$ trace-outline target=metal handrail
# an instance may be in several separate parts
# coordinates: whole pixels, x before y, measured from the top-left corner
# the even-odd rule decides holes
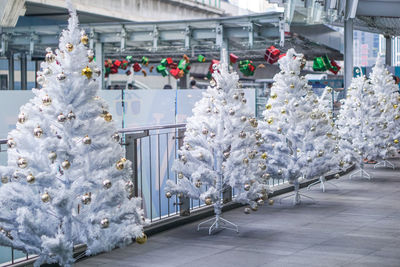
[[[142,131],[160,130],[165,129],[178,128],[182,128],[186,127],[186,124],[184,123],[180,123],[182,124],[169,124],[153,126],[145,126],[129,128],[126,128],[118,130],[119,133],[132,133]]]

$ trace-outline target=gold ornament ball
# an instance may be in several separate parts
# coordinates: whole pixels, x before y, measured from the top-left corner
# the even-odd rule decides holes
[[[396,138],[393,142],[396,144],[400,143],[399,142],[398,138],[397,140]]]
[[[264,205],[264,200],[263,199],[259,199],[258,201],[257,199],[257,205],[260,206]]]
[[[243,122],[244,122],[248,119],[244,116],[242,116],[240,120]]]
[[[342,167],[344,166],[344,161],[341,160],[339,163],[339,166]]]
[[[211,205],[212,203],[212,199],[210,197],[206,197],[208,198],[205,198],[205,204],[207,205]]]
[[[244,190],[247,191],[249,191],[251,186],[249,185],[251,184],[246,183],[244,186]]]
[[[203,128],[202,130],[202,134],[205,135],[209,134],[208,133],[208,129],[207,128]]]
[[[267,159],[268,157],[267,153],[265,152],[261,154],[261,158],[263,159]]]
[[[89,145],[93,142],[92,141],[91,139],[87,134],[82,140],[84,144]]]
[[[199,188],[200,188],[202,184],[201,181],[196,181],[195,184],[196,187]]]
[[[38,126],[34,129],[33,133],[35,137],[40,138],[42,136],[43,132],[43,131],[40,126]]]
[[[112,182],[108,179],[107,179],[103,181],[103,187],[104,189],[108,189],[111,188],[112,184]]]
[[[82,35],[80,40],[83,45],[87,45],[89,43],[89,39],[87,35],[85,34],[83,35]]]
[[[52,161],[53,162],[56,160],[57,156],[57,154],[53,151],[48,154],[48,159]]]
[[[16,143],[13,138],[9,138],[7,141],[7,145],[9,149],[10,147],[10,149],[15,147],[16,145]]]
[[[338,173],[337,172],[334,176],[335,179],[339,179],[340,178],[340,174]]]
[[[58,122],[62,123],[66,121],[67,117],[64,115],[62,114],[64,113],[60,113],[57,118]]]
[[[73,48],[74,48],[73,44],[69,43],[67,43],[66,46],[66,48],[68,52],[72,52]]]
[[[87,65],[84,69],[83,67],[81,74],[85,76],[89,79],[91,78],[93,73],[92,69],[90,69]]]
[[[28,165],[28,163],[26,159],[24,158],[19,158],[17,162],[18,167],[23,169],[27,167]]]
[[[267,121],[268,124],[272,124],[273,122],[273,118],[271,117],[272,118],[268,118]]]
[[[274,200],[272,199],[271,198],[268,202],[269,205],[273,205],[274,204]]]
[[[46,191],[45,193],[41,195],[41,198],[42,202],[46,203],[50,201],[50,196]]]
[[[398,106],[397,104],[393,104],[393,108],[395,109],[399,107]]]
[[[57,75],[57,80],[62,81],[64,81],[66,79],[66,75],[63,73],[61,73]]]
[[[43,105],[48,106],[52,103],[52,99],[46,94],[42,99],[42,101]]]
[[[311,131],[315,131],[316,129],[315,125],[314,127],[313,125],[310,129]]]
[[[396,114],[398,115],[395,115],[395,120],[398,120],[400,117],[400,115]]]
[[[85,205],[86,205],[90,204],[91,200],[91,194],[90,192],[85,194],[81,197],[81,202]]]
[[[243,131],[242,131],[239,133],[239,137],[243,139],[244,138],[246,137],[246,133]]]
[[[244,158],[243,161],[244,164],[248,164],[249,163],[249,159],[248,158]]]
[[[272,99],[276,99],[277,98],[277,94],[275,93],[274,92],[271,96]]]
[[[318,153],[319,158],[320,157],[324,155],[324,151],[320,150]]]
[[[289,101],[286,99],[284,101],[285,104],[288,104]]]
[[[281,112],[281,114],[285,114],[286,113],[286,109],[282,109]]]
[[[244,213],[246,214],[250,214],[251,213],[251,209],[247,207],[244,209]]]
[[[18,115],[18,121],[21,125],[22,124],[26,121],[26,117],[24,113],[22,113]]]
[[[265,108],[268,110],[270,110],[272,107],[272,105],[270,104],[266,104]]]
[[[181,173],[178,173],[178,177],[179,179],[183,179],[184,177],[183,173],[179,172]]]
[[[294,84],[290,84],[290,88],[293,89],[295,88],[295,85]]]
[[[259,167],[261,170],[265,170],[266,169],[266,165],[262,163],[260,165],[259,163]]]
[[[136,243],[141,244],[145,244],[147,241],[147,235],[144,233],[142,233],[142,236],[136,238]]]
[[[172,197],[172,196],[171,192],[166,192],[165,195],[167,199],[168,197],[168,199]]]
[[[2,176],[1,179],[2,184],[5,184],[9,182],[9,178],[6,176]]]
[[[282,175],[283,173],[282,169],[279,169],[278,172],[279,175]]]
[[[262,178],[266,180],[270,179],[270,174],[268,173],[266,173],[262,175]]]
[[[30,173],[26,178],[27,182],[30,184],[34,183],[35,181],[35,177]]]
[[[108,113],[104,116],[104,120],[107,122],[111,122],[112,120],[112,115],[109,113]]]
[[[104,229],[109,227],[110,222],[108,218],[103,218],[100,222],[101,228],[102,228]]]
[[[67,119],[69,120],[76,119],[76,115],[71,111],[67,114]]]
[[[68,170],[70,167],[71,166],[69,161],[67,160],[66,160],[62,162],[61,165],[64,170]]]
[[[45,61],[50,64],[51,62],[52,64],[55,60],[55,56],[52,52],[48,52],[45,57]]]
[[[118,170],[123,170],[124,168],[124,162],[122,160],[118,160],[116,164],[117,171]]]

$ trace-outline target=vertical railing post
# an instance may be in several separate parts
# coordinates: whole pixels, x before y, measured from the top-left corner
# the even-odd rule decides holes
[[[190,198],[188,197],[182,197],[180,196],[179,198],[180,216],[189,216],[190,214]],[[183,145],[184,139],[185,128],[180,128],[182,129],[178,129],[178,135],[177,137],[178,141],[178,146],[180,149]]]
[[[226,187],[225,187],[222,194],[223,194],[223,203],[225,204],[232,201],[232,187],[228,186]]]

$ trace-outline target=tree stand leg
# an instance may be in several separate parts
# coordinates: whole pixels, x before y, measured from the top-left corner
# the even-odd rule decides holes
[[[379,162],[374,165],[374,169],[381,165],[383,165],[383,167],[389,167],[393,169],[394,171],[395,167],[394,164],[393,164],[385,159],[383,159],[383,160]]]
[[[353,173],[349,176],[349,179],[353,179],[351,178],[355,177],[365,178],[369,180],[372,178],[370,174],[364,170],[364,164],[365,163],[361,162],[360,167],[360,169]]]
[[[198,232],[201,228],[205,228],[208,229],[210,235],[215,231],[226,229],[234,231],[239,234],[239,230],[237,225],[225,219],[220,216],[221,212],[220,208],[218,211],[216,210],[221,207],[220,206],[220,205],[214,204],[215,213],[216,213],[215,217],[212,218],[202,222],[198,224],[197,229]],[[209,222],[210,223],[212,222],[211,226],[209,226]],[[217,206],[219,206],[220,207],[216,207]]]
[[[294,183],[294,189],[295,189],[293,194],[290,194],[286,196],[281,198],[279,201],[280,205],[281,204],[283,199],[292,198],[290,197],[294,196],[293,203],[293,205],[299,205],[301,202],[301,197],[307,198],[308,199],[315,203],[315,201],[313,198],[306,195],[300,193],[299,190],[299,184],[298,180],[295,180]]]
[[[316,185],[320,184],[320,186],[322,190],[322,192],[324,192],[327,190],[325,189],[327,184],[331,185],[337,188],[338,190],[338,186],[330,182],[326,181],[325,177],[324,176],[320,176],[319,180],[311,184],[307,187],[307,191],[308,190],[312,189],[310,188]]]

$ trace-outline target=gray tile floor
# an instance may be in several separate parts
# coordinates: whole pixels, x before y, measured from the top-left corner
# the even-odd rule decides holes
[[[329,266],[393,266],[400,267],[400,161],[393,161],[399,169],[394,170],[382,168],[374,170],[369,166],[367,167],[374,177],[370,180],[355,178],[351,180],[346,176],[332,182],[339,186],[339,190],[328,186],[328,192],[322,193],[317,186],[311,191],[301,190],[306,194],[315,198],[316,204],[306,201],[298,206],[292,206],[289,200],[280,204],[276,200],[273,206],[265,206],[250,215],[245,215],[242,208],[224,213],[224,217],[238,224],[240,228],[240,234],[225,230],[211,236],[205,231],[196,232],[196,222],[152,236],[145,245],[134,244],[123,249],[119,249],[80,261],[75,265],[80,267],[93,266],[184,267],[226,267],[277,266],[281,267],[304,266],[316,267]]]

